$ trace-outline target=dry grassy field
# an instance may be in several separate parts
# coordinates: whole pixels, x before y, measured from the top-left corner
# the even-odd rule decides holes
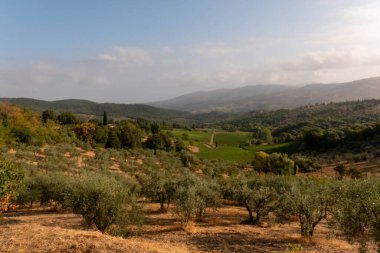
[[[131,228],[130,235],[126,238],[110,236],[87,228],[83,225],[80,216],[56,212],[46,209],[22,210],[6,214],[0,227],[0,252],[7,252],[152,252],[281,252],[285,252],[289,245],[302,245],[303,250],[294,252],[332,252],[336,253],[351,252],[357,252],[357,245],[352,245],[338,234],[331,238],[326,223],[317,228],[315,236],[311,242],[303,241],[299,234],[298,222],[294,221],[284,225],[272,224],[269,220],[261,226],[244,225],[240,222],[245,218],[246,212],[243,208],[234,206],[224,206],[218,209],[218,212],[211,212],[206,215],[204,220],[183,229],[170,212],[164,214],[157,212],[159,205],[148,203],[144,205],[146,217],[144,226]]]

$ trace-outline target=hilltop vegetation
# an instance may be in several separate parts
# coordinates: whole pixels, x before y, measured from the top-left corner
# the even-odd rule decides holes
[[[0,98],[1,101],[16,105],[20,107],[27,108],[39,112],[49,109],[59,112],[70,112],[88,118],[100,118],[106,110],[110,117],[125,119],[129,118],[134,119],[141,118],[153,120],[180,120],[189,116],[188,113],[173,110],[157,108],[152,106],[141,104],[127,104],[105,103],[97,103],[86,100],[72,99],[53,101],[46,101],[27,98]]]

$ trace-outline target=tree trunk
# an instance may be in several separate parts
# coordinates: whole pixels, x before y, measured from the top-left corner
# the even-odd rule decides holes
[[[253,224],[254,218],[252,211],[248,205],[245,205],[246,208],[249,214],[249,218],[243,222],[246,224]]]
[[[259,211],[256,211],[256,216],[254,220],[252,222],[253,225],[258,225],[260,221],[261,216]]]

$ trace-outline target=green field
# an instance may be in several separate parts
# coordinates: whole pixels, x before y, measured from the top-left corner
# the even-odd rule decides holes
[[[298,151],[299,146],[297,143],[293,142],[289,142],[287,143],[282,143],[265,145],[257,146],[252,146],[247,148],[247,150],[253,151],[255,152],[259,151],[263,151],[269,153],[275,153],[273,152],[282,153],[286,153],[290,155]]]
[[[245,163],[252,161],[256,151],[264,151],[268,153],[279,152],[290,154],[296,152],[297,146],[295,143],[287,143],[264,145],[258,146],[242,147],[245,142],[252,139],[250,132],[235,132],[215,131],[214,140],[215,148],[211,148],[206,145],[209,144],[212,133],[212,131],[204,130],[193,130],[191,131],[174,129],[173,134],[178,137],[182,137],[184,133],[187,135],[189,140],[185,141],[188,144],[199,147],[199,153],[196,153],[197,156],[203,158],[224,160]]]

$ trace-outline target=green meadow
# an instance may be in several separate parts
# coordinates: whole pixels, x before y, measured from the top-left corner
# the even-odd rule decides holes
[[[297,143],[285,143],[254,146],[249,146],[243,145],[252,139],[252,134],[248,132],[243,132],[235,131],[237,132],[215,131],[214,140],[215,148],[211,148],[209,145],[212,134],[212,130],[190,130],[192,131],[175,129],[173,130],[173,134],[178,137],[182,137],[186,134],[187,138],[186,143],[195,146],[199,147],[199,153],[195,154],[201,158],[224,160],[247,163],[253,160],[256,151],[263,151],[269,153],[278,152],[291,154],[297,151]]]

